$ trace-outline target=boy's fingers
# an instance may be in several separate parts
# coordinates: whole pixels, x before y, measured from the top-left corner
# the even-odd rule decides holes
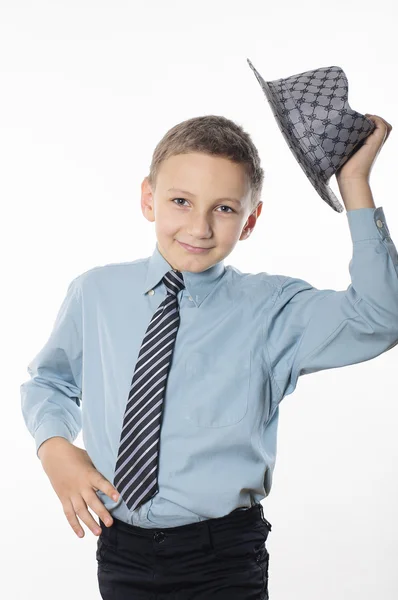
[[[82,496],[71,497],[71,502],[76,514],[87,526],[91,530],[94,535],[100,535],[101,531],[100,527],[91,514],[88,510],[85,502]]]
[[[76,514],[70,499],[62,502],[63,506],[64,513],[70,525],[76,534],[80,537],[84,537],[84,531],[79,522],[76,516]]]
[[[86,492],[85,492],[83,497],[88,507],[93,510],[106,526],[112,525],[113,521],[111,514],[107,510],[102,502],[97,496],[94,491],[90,489]]]
[[[91,483],[94,490],[99,490],[106,494],[106,495],[114,500],[119,500],[119,493],[115,487],[104,477],[96,470],[94,479]],[[116,493],[116,499],[113,497]]]

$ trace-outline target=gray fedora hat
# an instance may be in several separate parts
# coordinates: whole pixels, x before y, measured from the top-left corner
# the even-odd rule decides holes
[[[271,108],[278,125],[289,147],[308,178],[322,199],[337,212],[342,213],[344,209],[341,203],[328,185],[330,179],[362,145],[364,141],[375,129],[375,124],[363,115],[351,109],[348,103],[348,80],[343,70],[337,66],[324,67],[271,81],[265,81],[247,58],[248,63],[260,84]]]

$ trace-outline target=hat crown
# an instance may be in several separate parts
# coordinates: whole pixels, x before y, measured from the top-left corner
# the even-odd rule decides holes
[[[375,126],[372,121],[350,107],[348,101],[348,80],[343,70],[337,66],[324,67],[266,82],[248,59],[248,63],[254,72],[266,96],[278,125],[285,139],[300,165],[322,198],[337,212],[343,212],[343,207],[330,188],[325,187],[330,179],[357,150],[369,134],[374,130]]]

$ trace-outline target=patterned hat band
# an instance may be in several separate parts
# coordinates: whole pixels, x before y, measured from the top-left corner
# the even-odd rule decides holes
[[[348,102],[348,80],[343,70],[337,66],[324,67],[271,81],[265,81],[248,58],[248,63],[260,84],[279,127],[291,151],[315,189],[323,200],[337,212],[343,212],[344,208],[328,184],[330,179],[362,145],[364,141],[375,129],[375,124],[365,116],[351,109]]]

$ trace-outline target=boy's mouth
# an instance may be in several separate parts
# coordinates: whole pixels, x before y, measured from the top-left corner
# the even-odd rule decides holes
[[[204,253],[210,250],[212,248],[204,248],[191,246],[187,244],[185,244],[177,240],[180,245],[186,250],[193,253]]]

